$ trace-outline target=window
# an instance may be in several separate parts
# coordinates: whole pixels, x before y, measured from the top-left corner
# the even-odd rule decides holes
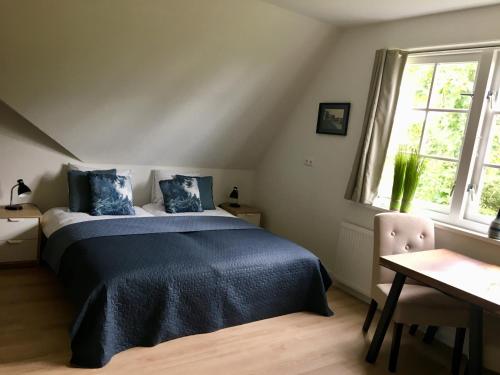
[[[485,95],[487,103],[487,108],[484,115],[484,124],[483,129],[478,131],[479,137],[479,143],[477,155],[470,183],[468,187],[470,198],[467,203],[465,218],[471,220],[484,223],[491,222],[492,217],[496,215],[500,206],[500,102],[498,93],[500,86],[500,64],[498,64],[492,79],[493,83]]]
[[[484,231],[500,207],[500,101],[497,94],[500,83],[500,64],[495,63],[498,51],[492,48],[474,51],[446,53],[414,54],[409,57],[403,76],[392,132],[377,199],[375,205],[387,207],[390,200],[395,155],[400,146],[412,147],[425,159],[426,167],[415,196],[414,208],[425,211],[434,219],[472,229]]]

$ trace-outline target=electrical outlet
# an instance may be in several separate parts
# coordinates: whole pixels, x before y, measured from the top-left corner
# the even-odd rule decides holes
[[[304,165],[308,167],[313,167],[313,159],[310,157],[308,157],[304,159]]]

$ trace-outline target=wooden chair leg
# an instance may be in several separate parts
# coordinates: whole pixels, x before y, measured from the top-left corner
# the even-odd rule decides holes
[[[362,330],[366,333],[369,329],[377,309],[378,305],[378,303],[373,299],[372,299],[369,307]]]
[[[393,336],[392,340],[390,356],[389,361],[389,372],[396,372],[400,346],[403,329],[404,325],[401,323],[394,323],[393,332]]]
[[[428,326],[428,327],[424,336],[423,341],[423,342],[427,344],[431,344],[433,341],[436,334],[438,330],[438,327],[434,326]]]
[[[466,332],[466,328],[456,328],[455,341],[452,360],[452,375],[459,375],[460,371],[460,365],[463,351],[464,343]]]
[[[418,329],[419,325],[417,324],[413,324],[410,326],[409,333],[411,336],[415,336],[416,333]]]

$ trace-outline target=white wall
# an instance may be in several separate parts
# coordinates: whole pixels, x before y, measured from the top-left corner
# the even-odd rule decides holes
[[[62,206],[67,206],[68,195],[65,164],[69,162],[81,164],[79,160],[3,103],[0,103],[0,204],[5,204],[9,201],[10,189],[16,182],[17,178],[23,178],[28,186],[34,191],[32,195],[16,202],[30,201],[36,204],[44,211],[51,207]],[[216,204],[226,201],[229,193],[234,185],[239,186],[241,201],[252,204],[255,184],[254,170],[219,169],[172,167],[108,164],[91,164],[97,168],[107,169],[111,167],[117,167],[121,169],[130,168],[132,172],[134,199],[134,205],[144,205],[150,201],[152,177],[151,170],[165,168],[183,173],[188,173],[193,170],[202,174],[214,176],[214,200]]]
[[[44,209],[67,204],[67,186],[63,165],[69,161],[108,165],[133,165],[135,203],[143,204],[149,201],[150,170],[156,166],[178,166],[199,169],[215,177],[214,194],[217,203],[226,199],[227,192],[235,185],[239,185],[242,202],[253,201],[254,170],[258,160],[286,119],[335,39],[336,29],[332,26],[258,0],[239,1],[227,0],[51,0],[43,1],[0,1],[0,204],[8,202],[10,188],[21,176],[35,192],[29,199]]]
[[[333,270],[333,256],[341,221],[347,221],[372,229],[373,216],[378,211],[344,200],[343,197],[360,137],[375,51],[380,48],[410,48],[473,42],[500,40],[500,6],[412,19],[340,31],[336,44],[295,108],[279,138],[275,139],[257,170],[257,203],[264,211],[264,223],[267,228],[307,247],[320,257],[328,269]],[[319,102],[351,102],[351,110],[347,137],[314,134]],[[436,233],[437,246],[451,248],[500,265],[500,246],[437,228]],[[486,366],[498,370],[500,366],[494,347],[486,344]],[[452,346],[453,340],[452,331],[440,330],[438,338]],[[313,168],[304,166],[304,158],[313,158],[314,164]]]
[[[340,221],[346,220],[371,229],[375,211],[344,200],[343,196],[351,170],[361,131],[375,51],[380,48],[406,48],[496,40],[500,40],[500,6],[406,20],[344,30],[339,33],[337,42],[291,115],[280,137],[275,139],[257,170],[257,202],[264,209],[266,227],[304,245],[321,257],[331,270],[333,262],[332,256],[336,243]],[[352,102],[348,133],[346,137],[314,134],[319,102]],[[437,246],[453,248],[492,261],[500,263],[499,245],[494,245],[438,229],[437,234]],[[305,157],[314,158],[313,168],[303,166]]]
[[[257,0],[234,1],[230,0],[27,0],[0,2],[0,99],[85,162],[155,165],[175,165],[220,168],[255,168],[258,159],[289,114],[309,77],[329,50],[335,38],[335,29],[330,25]]]

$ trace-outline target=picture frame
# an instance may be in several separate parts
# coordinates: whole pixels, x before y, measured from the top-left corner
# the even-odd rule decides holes
[[[329,134],[346,136],[347,132],[350,108],[350,103],[320,103],[319,106],[316,133],[319,134]]]

